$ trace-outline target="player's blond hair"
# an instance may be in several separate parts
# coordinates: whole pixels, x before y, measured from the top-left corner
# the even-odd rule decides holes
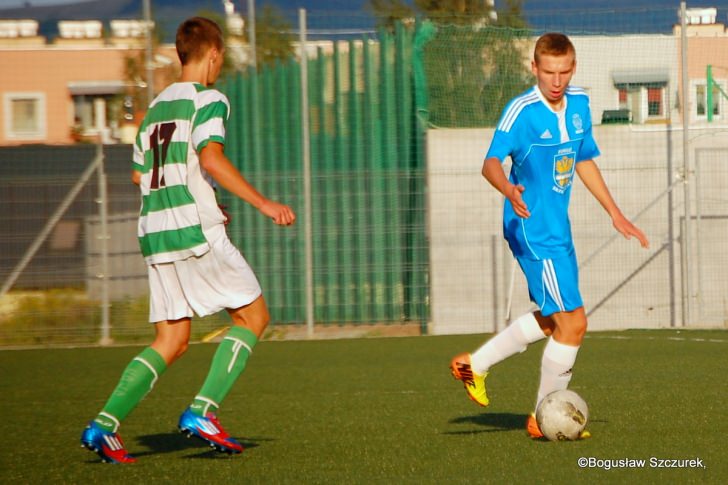
[[[570,53],[575,56],[576,52],[574,47],[567,35],[561,33],[551,32],[541,35],[536,43],[534,50],[534,61],[538,64],[540,57],[544,55],[560,56],[569,54]]]

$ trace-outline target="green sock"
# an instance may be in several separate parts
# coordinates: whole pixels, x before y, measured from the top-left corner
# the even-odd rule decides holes
[[[153,387],[158,378],[166,369],[166,363],[160,354],[149,346],[131,361],[123,372],[119,382],[102,410],[94,421],[102,428],[108,431],[116,432],[121,422],[141,401]]]
[[[238,326],[233,326],[220,344],[213,358],[208,375],[200,391],[194,400],[190,408],[193,413],[202,416],[209,412],[215,412],[222,401],[231,389],[233,385],[246,366],[247,360],[258,340],[255,334],[249,329]]]

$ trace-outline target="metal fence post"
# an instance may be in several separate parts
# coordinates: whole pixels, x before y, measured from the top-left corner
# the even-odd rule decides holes
[[[305,247],[305,296],[307,333],[308,337],[313,337],[314,333],[313,269],[313,261],[311,191],[311,175],[309,110],[306,32],[306,10],[300,7],[299,12],[300,57],[301,65],[301,103],[302,149],[304,193],[304,217],[305,225],[304,229]]]
[[[101,336],[99,342],[100,345],[110,345],[113,341],[110,335],[110,325],[109,276],[109,258],[108,209],[108,203],[107,182],[104,162],[103,145],[100,140],[96,148],[97,171],[98,183],[98,199],[95,201],[98,203],[100,226],[97,237],[100,241],[101,263],[101,270],[98,276],[101,280]]]
[[[692,292],[690,259],[692,255],[690,250],[691,234],[691,217],[689,175],[689,141],[690,107],[688,92],[689,77],[688,72],[688,57],[686,7],[686,1],[680,1],[681,20],[681,53],[682,87],[681,91],[683,114],[683,174],[685,225],[682,242],[684,245],[685,263],[681,266],[685,269],[682,275],[685,290],[684,301],[685,308],[683,326],[688,326],[692,324]]]

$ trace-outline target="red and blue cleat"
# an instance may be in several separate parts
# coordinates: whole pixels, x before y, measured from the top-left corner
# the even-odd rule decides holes
[[[208,413],[204,416],[195,415],[189,408],[180,416],[178,427],[181,432],[189,437],[194,436],[206,442],[210,447],[214,448],[218,451],[230,454],[237,454],[243,451],[242,445],[229,435],[222,427],[214,413]]]
[[[82,433],[81,442],[82,446],[98,454],[104,462],[116,464],[121,463],[133,463],[137,461],[133,456],[129,455],[125,448],[122,440],[118,433],[107,431],[103,429],[92,420]]]

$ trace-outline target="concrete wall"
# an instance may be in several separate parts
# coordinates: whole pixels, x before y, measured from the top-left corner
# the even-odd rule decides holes
[[[697,207],[703,212],[700,224],[693,218],[689,223],[691,248],[689,260],[681,258],[681,222],[685,209],[684,184],[678,183],[672,192],[673,254],[669,252],[670,219],[668,185],[679,178],[682,166],[682,131],[662,126],[595,126],[595,135],[603,155],[597,160],[613,195],[626,215],[631,218],[641,214],[636,222],[647,234],[651,242],[650,250],[642,250],[636,241],[626,241],[613,230],[610,219],[580,182],[574,184],[570,213],[580,267],[581,288],[592,329],[657,328],[683,324],[681,266],[686,260],[692,286],[692,325],[724,328],[728,319],[728,255],[721,254],[723,242],[728,234],[728,197],[724,189],[728,184],[728,141],[723,128],[690,130],[690,208],[695,217]],[[502,198],[480,175],[483,157],[493,136],[490,129],[430,130],[427,137],[431,287],[431,320],[429,328],[432,334],[490,332],[504,326],[512,263],[501,232]],[[515,272],[511,317],[515,317],[531,309],[523,276],[518,268]]]

